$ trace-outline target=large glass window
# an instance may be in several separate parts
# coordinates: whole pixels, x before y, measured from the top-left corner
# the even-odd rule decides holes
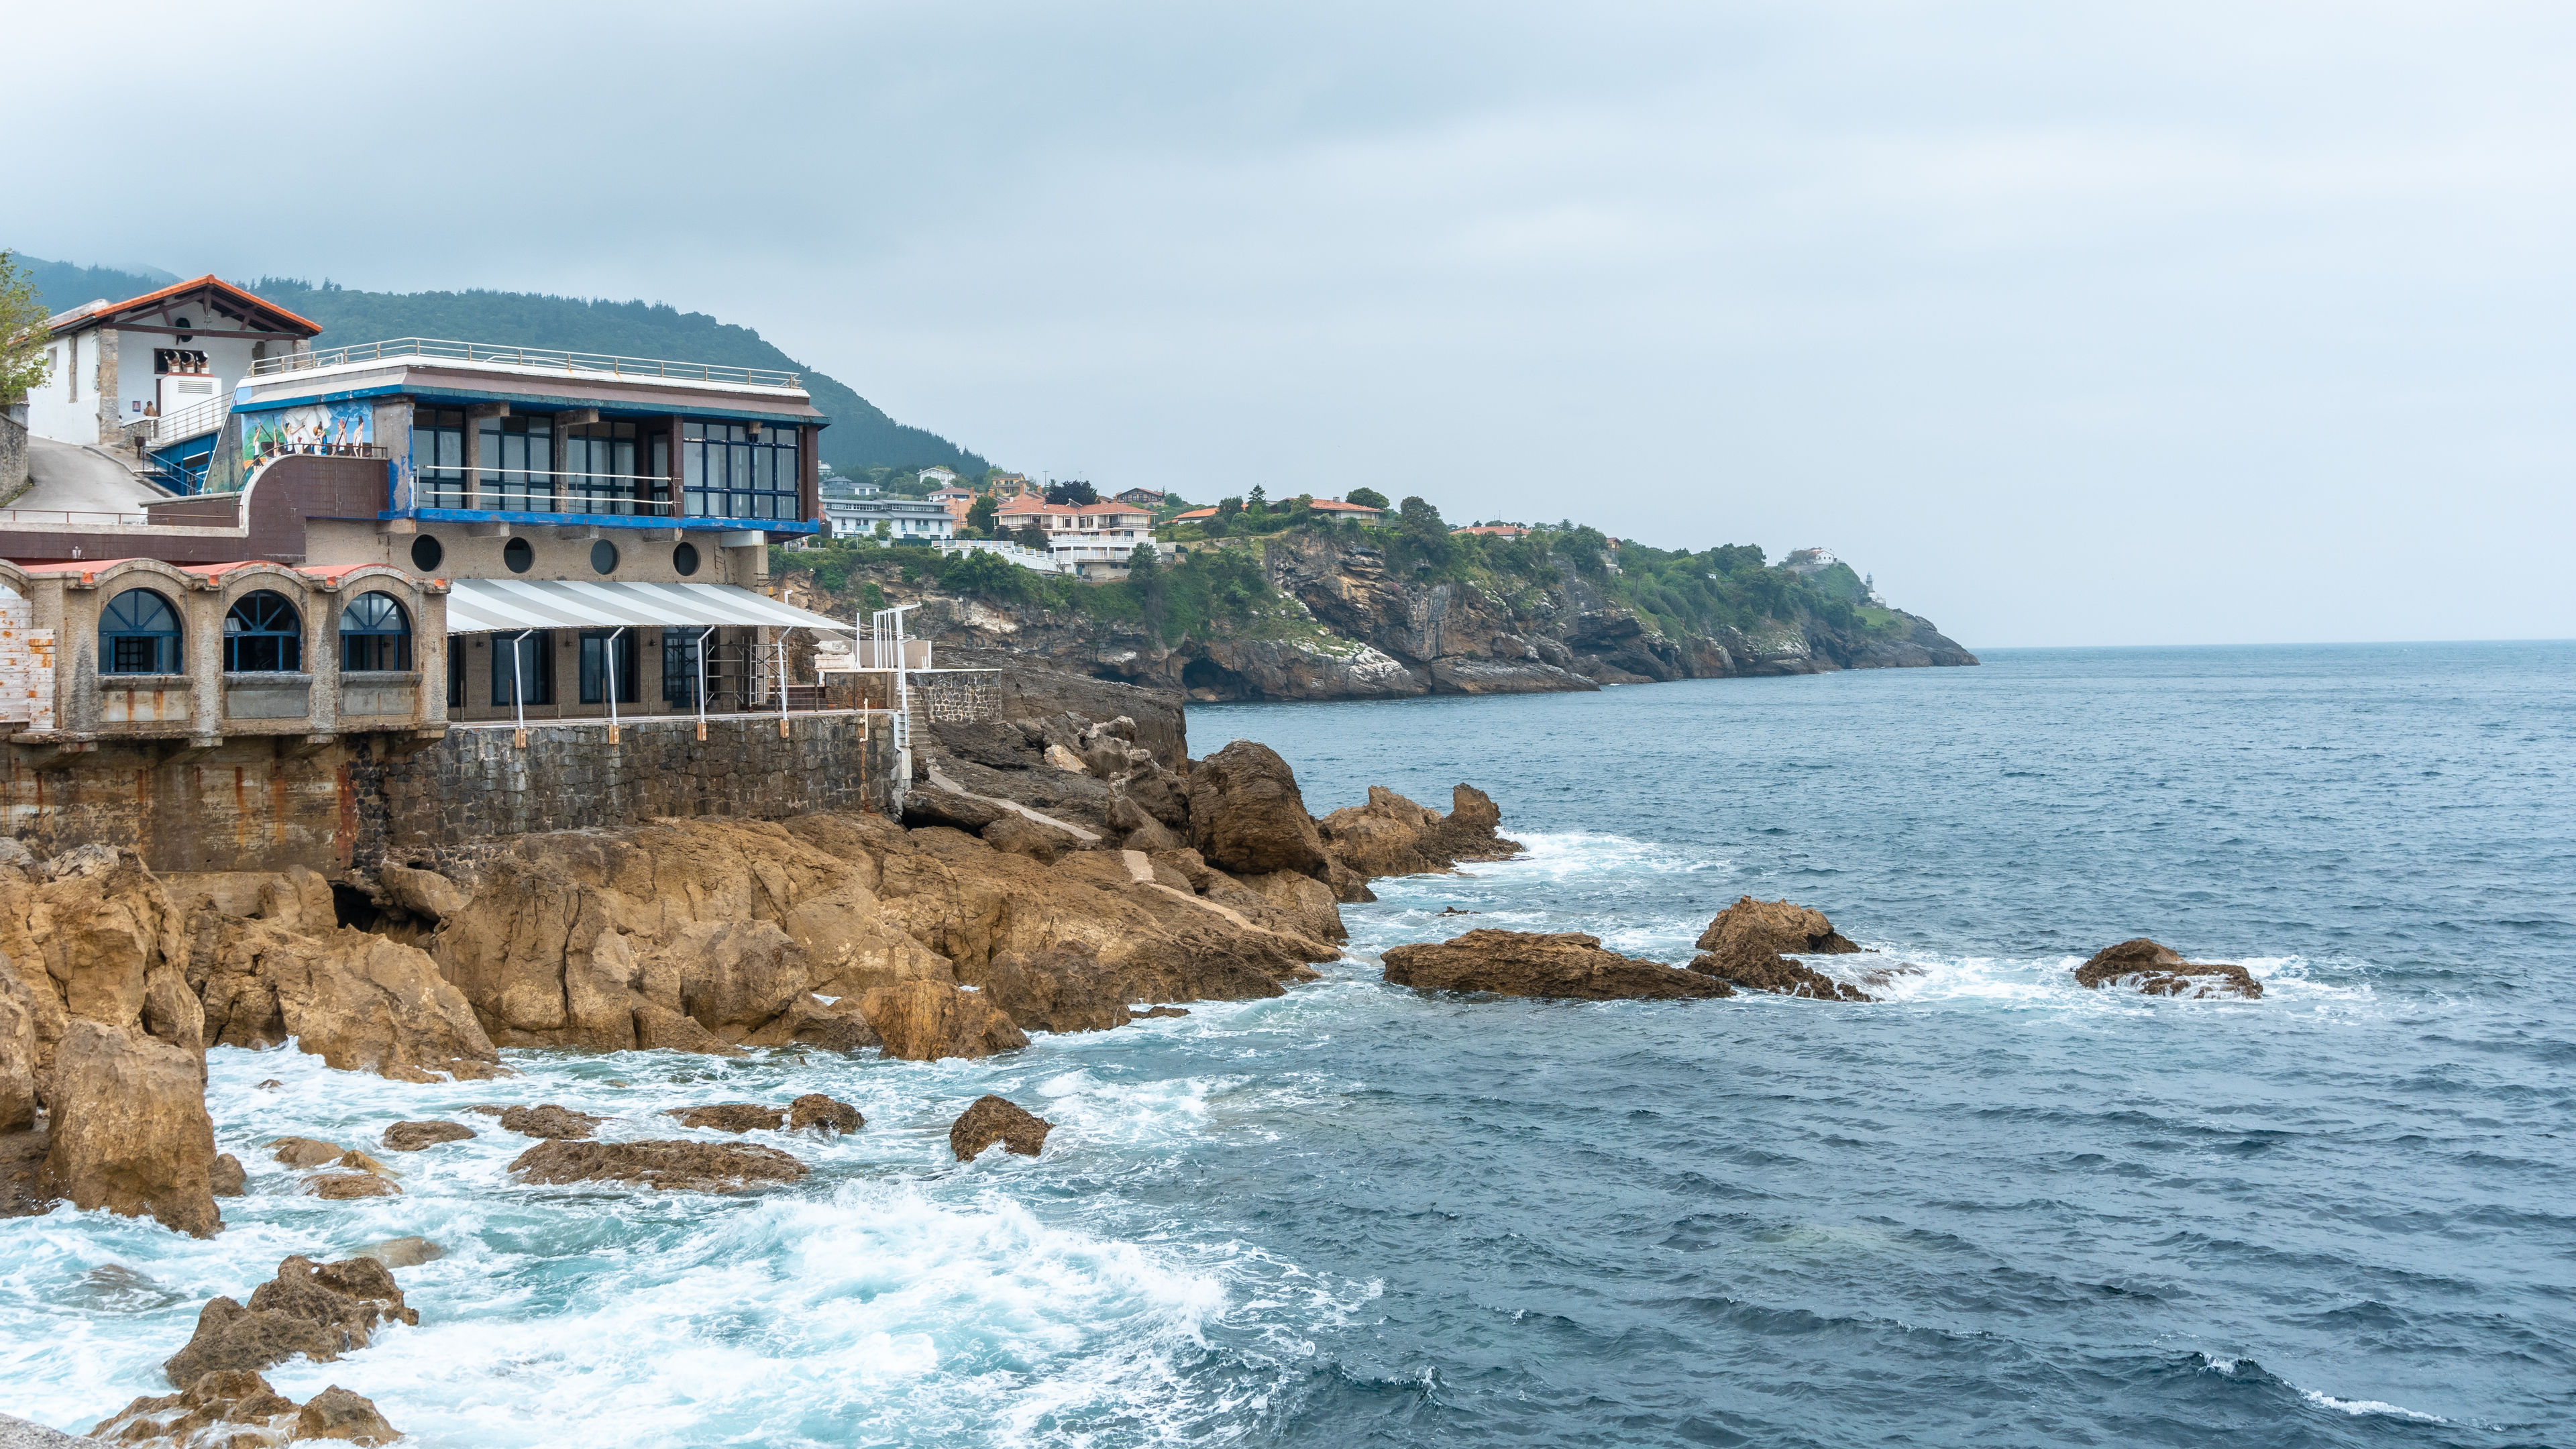
[[[100,652],[104,672],[111,674],[180,674],[180,627],[176,611],[165,597],[149,589],[130,589],[116,596],[102,613],[100,625]]]
[[[544,705],[552,704],[552,640],[551,631],[532,631],[523,640],[511,635],[494,635],[491,639],[491,704],[497,708],[508,709],[517,704]],[[513,658],[517,660],[517,690],[513,684]]]
[[[421,407],[414,410],[411,440],[417,507],[465,508],[465,476],[463,472],[465,415],[462,410]]]
[[[666,703],[680,708],[695,708],[697,704],[700,635],[698,631],[665,630],[662,635],[662,695]]]
[[[620,703],[635,703],[640,697],[636,680],[637,640],[635,632],[630,629],[621,633],[609,630],[584,631],[580,639],[580,699],[583,704],[601,704],[607,702],[610,668],[613,663],[616,698]]]
[[[798,429],[771,427],[755,430],[746,423],[684,422],[682,440],[685,511],[693,516],[730,518],[794,520],[799,517],[798,492],[802,475]]]
[[[343,610],[341,622],[341,668],[353,671],[401,671],[411,669],[411,629],[407,614],[398,601],[384,592],[369,592],[358,596]]]
[[[301,619],[292,604],[281,594],[261,589],[242,596],[228,612],[225,622],[225,669],[230,672],[298,672],[301,668]]]
[[[506,511],[552,512],[557,510],[554,470],[554,436],[550,415],[517,415],[479,420],[482,508]]]
[[[633,514],[644,494],[639,473],[639,426],[630,422],[602,422],[568,428],[560,440],[567,512]]]

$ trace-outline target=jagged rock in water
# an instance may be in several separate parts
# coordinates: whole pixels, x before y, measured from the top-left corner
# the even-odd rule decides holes
[[[151,1216],[168,1227],[203,1236],[222,1227],[211,1187],[216,1144],[203,1102],[204,1050],[203,1011],[186,978],[190,954],[181,914],[135,851],[84,845],[37,865],[0,868],[0,1099],[0,1132],[28,1125],[35,1101],[47,1108],[43,1167],[12,1194],[70,1200],[75,1207]]]
[[[180,1393],[139,1397],[89,1431],[92,1439],[153,1449],[163,1446],[263,1445],[286,1442],[291,1436],[297,1404],[279,1393],[256,1371],[239,1369],[203,1372]]]
[[[320,1173],[305,1180],[304,1190],[307,1194],[329,1200],[344,1200],[401,1195],[401,1188],[391,1180],[366,1172]]]
[[[2261,999],[2263,987],[2244,966],[2230,963],[2194,963],[2149,938],[2137,938],[2103,949],[2074,971],[2079,985],[2093,990],[2110,984],[2131,985],[2141,994],[2203,999],[2226,997]]]
[[[1179,1018],[1191,1015],[1189,1009],[1165,1005],[1156,1005],[1146,1010],[1133,1013],[1133,1019]]]
[[[1461,860],[1503,859],[1522,852],[1523,847],[1496,834],[1501,812],[1487,795],[1463,783],[1453,789],[1453,809],[1445,815],[1383,787],[1370,787],[1366,805],[1335,810],[1317,823],[1324,842],[1337,859],[1361,876],[1375,878],[1449,871]]]
[[[769,1147],[745,1144],[665,1140],[621,1143],[549,1141],[528,1149],[510,1164],[510,1172],[530,1183],[624,1182],[658,1190],[732,1192],[801,1179],[809,1170],[795,1157]]]
[[[338,1162],[347,1150],[336,1144],[318,1139],[296,1136],[279,1138],[268,1145],[272,1159],[283,1165],[294,1168],[311,1168]]]
[[[915,981],[869,991],[862,1001],[862,1009],[888,1057],[925,1061],[948,1057],[976,1058],[1029,1045],[1027,1036],[1010,1017],[983,994],[941,982]]]
[[[1485,928],[1474,930],[1444,943],[1408,945],[1389,949],[1383,955],[1385,981],[1422,990],[1490,992],[1511,996],[1585,1000],[1667,1000],[1718,998],[1735,994],[1726,983],[1690,972],[1604,950],[1597,937],[1580,933],[1526,933]]]
[[[298,1440],[340,1440],[362,1445],[390,1445],[401,1436],[382,1416],[371,1400],[334,1384],[307,1402],[298,1415],[294,1438]]]
[[[218,1154],[210,1171],[210,1190],[217,1196],[243,1196],[247,1190],[247,1173],[242,1163],[230,1153]]]
[[[822,1094],[807,1094],[796,1098],[791,1105],[788,1125],[790,1131],[803,1131],[812,1126],[837,1133],[857,1132],[864,1124],[864,1117],[855,1107]]]
[[[955,1120],[949,1132],[952,1150],[959,1161],[971,1160],[997,1141],[1013,1154],[1037,1156],[1054,1124],[997,1095],[988,1094],[980,1098]]]
[[[567,1109],[556,1104],[543,1104],[536,1107],[519,1106],[507,1108],[499,1114],[499,1125],[507,1130],[525,1135],[553,1139],[577,1139],[590,1137],[596,1126],[606,1118]]]
[[[382,1135],[382,1143],[389,1151],[416,1152],[441,1143],[472,1139],[478,1134],[461,1124],[442,1121],[404,1121],[389,1126]]]
[[[1746,895],[1720,913],[1698,939],[1699,956],[1689,963],[1689,969],[1753,990],[1825,1000],[1864,1002],[1873,999],[1858,989],[1786,957],[1792,954],[1851,954],[1863,949],[1838,933],[1822,913],[1784,900],[1763,902]]]
[[[786,1115],[778,1108],[749,1103],[725,1103],[689,1108],[673,1109],[667,1114],[677,1118],[684,1127],[739,1133],[757,1130],[778,1130]]]
[[[393,1269],[415,1266],[444,1257],[446,1251],[436,1243],[420,1236],[410,1235],[386,1240],[359,1250],[359,1255],[375,1259]]]
[[[1055,1032],[1103,1030],[1126,1024],[1129,1015],[1114,972],[1102,967],[1090,949],[1074,945],[1062,945],[1027,953],[1006,951],[995,956],[975,982],[990,1001],[1022,1029]]]
[[[1193,766],[1187,779],[1191,844],[1211,866],[1236,874],[1263,874],[1285,870],[1324,879],[1329,873],[1329,861],[1315,823],[1304,804],[1291,769],[1275,751],[1252,741],[1238,740]]]
[[[368,1343],[376,1328],[389,1321],[417,1325],[418,1311],[409,1309],[388,1267],[373,1258],[363,1256],[322,1265],[298,1254],[282,1260],[274,1278],[253,1291],[247,1306],[225,1296],[207,1302],[189,1344],[164,1364],[170,1383],[192,1385],[206,1372],[264,1369],[300,1353],[324,1362]]]

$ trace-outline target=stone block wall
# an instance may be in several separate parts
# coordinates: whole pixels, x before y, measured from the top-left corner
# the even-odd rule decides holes
[[[162,871],[273,871],[298,863],[335,879],[368,875],[387,857],[469,876],[500,840],[527,831],[624,827],[662,816],[777,818],[822,810],[890,810],[895,762],[890,720],[883,714],[823,713],[789,716],[783,738],[776,715],[712,718],[701,742],[694,718],[625,724],[612,745],[604,722],[530,726],[524,747],[507,727],[459,727],[434,741],[393,734],[344,735],[319,744],[300,738],[237,737],[203,749],[172,741],[103,742],[80,753],[21,746],[0,747],[0,831],[47,855],[90,842],[131,846]]]

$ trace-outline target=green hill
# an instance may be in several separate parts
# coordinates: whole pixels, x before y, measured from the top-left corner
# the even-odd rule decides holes
[[[418,336],[796,371],[832,424],[823,434],[823,461],[848,474],[872,467],[945,465],[966,473],[981,473],[988,460],[934,433],[896,422],[844,384],[786,355],[753,330],[663,304],[576,299],[537,294],[486,291],[397,293],[369,292],[284,278],[264,278],[242,286],[319,324],[325,329],[318,345]],[[116,300],[155,290],[168,282],[128,271],[21,258],[48,307],[57,312],[103,297]]]

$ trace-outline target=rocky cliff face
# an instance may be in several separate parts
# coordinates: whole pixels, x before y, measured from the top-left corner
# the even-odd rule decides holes
[[[1261,541],[1264,573],[1285,600],[1272,618],[1167,645],[1138,624],[1104,622],[1059,609],[922,596],[929,606],[914,616],[914,627],[936,639],[948,663],[1052,664],[1066,673],[1185,693],[1191,700],[1312,700],[1591,690],[1606,684],[1827,672],[1842,669],[1976,664],[1976,657],[1919,617],[1893,610],[1894,628],[1844,629],[1807,615],[1708,634],[1669,634],[1572,568],[1559,569],[1557,581],[1509,596],[1484,586],[1398,576],[1378,550],[1331,532],[1289,532]]]

